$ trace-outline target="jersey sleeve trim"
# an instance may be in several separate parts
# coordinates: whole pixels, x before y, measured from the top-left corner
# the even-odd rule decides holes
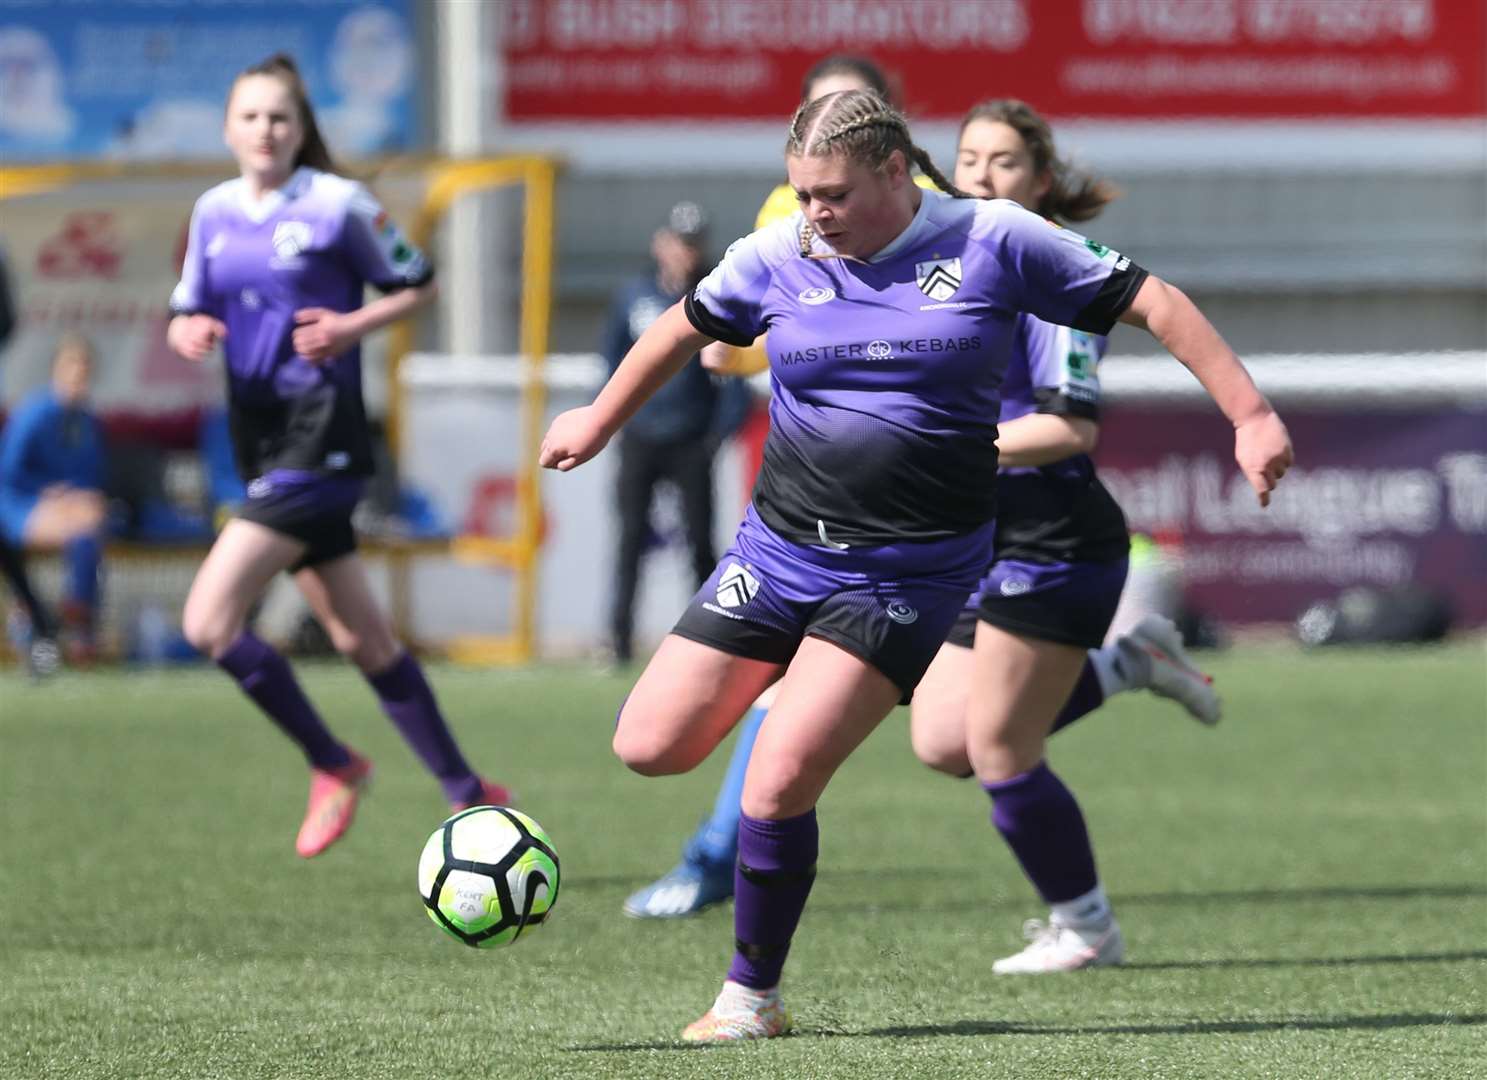
[[[1126,267],[1114,270],[1101,285],[1095,297],[1078,312],[1069,324],[1074,329],[1104,336],[1110,333],[1119,317],[1130,307],[1145,280],[1149,276],[1148,271],[1129,261]]]
[[[344,199],[343,242],[347,244],[352,263],[365,281],[383,293],[421,287],[434,278],[433,265],[424,252],[412,243],[387,213],[373,193],[364,184],[321,173],[322,182],[335,187],[340,198]]]
[[[370,281],[372,286],[384,294],[390,294],[409,288],[418,288],[428,284],[436,277],[435,270],[432,264],[425,262],[422,271],[410,278],[402,277],[387,281]]]
[[[753,344],[754,336],[742,334],[711,313],[697,297],[695,289],[686,294],[684,301],[684,311],[690,323],[698,332],[736,347],[745,347]]]
[[[1075,417],[1098,422],[1100,413],[1098,405],[1094,402],[1077,399],[1062,392],[1059,388],[1046,387],[1033,389],[1033,396],[1036,404],[1035,413],[1051,415]]]

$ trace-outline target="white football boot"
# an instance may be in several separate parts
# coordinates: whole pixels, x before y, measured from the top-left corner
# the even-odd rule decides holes
[[[698,1043],[719,1043],[779,1037],[788,1033],[792,1026],[792,1019],[781,1003],[777,987],[769,990],[759,991],[726,980],[711,1010],[682,1030],[682,1041]]]
[[[1029,974],[1073,971],[1091,967],[1118,965],[1124,960],[1124,941],[1118,924],[1112,916],[1105,922],[1092,927],[1066,926],[1051,918],[1047,923],[1038,920],[1029,920],[1024,924],[1023,932],[1030,944],[1020,952],[992,963],[995,974]]]
[[[1121,669],[1131,689],[1147,688],[1157,695],[1179,702],[1193,718],[1206,725],[1215,725],[1221,719],[1222,705],[1210,678],[1193,663],[1184,649],[1182,635],[1171,620],[1159,614],[1149,614],[1113,643],[1118,652]]]

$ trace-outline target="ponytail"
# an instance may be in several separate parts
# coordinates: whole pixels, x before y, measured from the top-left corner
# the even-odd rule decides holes
[[[1051,173],[1052,183],[1036,208],[1037,212],[1050,219],[1077,222],[1087,221],[1098,215],[1108,203],[1119,197],[1121,192],[1115,185],[1084,170],[1076,168],[1057,155],[1051,128],[1045,119],[1027,103],[1011,98],[990,100],[974,106],[962,120],[959,131],[962,135],[969,124],[981,120],[1006,124],[1019,134],[1032,157],[1035,173]]]

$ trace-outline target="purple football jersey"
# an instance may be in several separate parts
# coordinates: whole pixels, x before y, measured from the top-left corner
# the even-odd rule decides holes
[[[802,216],[797,214],[738,241],[686,301],[687,314],[698,331],[734,344],[747,344],[766,331],[772,383],[771,426],[753,502],[768,527],[797,543],[872,545],[964,535],[991,520],[995,512],[996,434],[1000,387],[1014,353],[1022,314],[1104,335],[1130,303],[1146,275],[1128,259],[1004,200],[957,199],[926,190],[914,219],[902,234],[868,261],[842,258],[816,237],[809,258],[799,251]]]
[[[1108,346],[1107,337],[1052,324],[1026,314],[1021,318],[1013,353],[1001,390],[1000,422],[1005,422],[1036,412],[1076,416],[1097,420],[1099,415],[1099,386],[1097,367]]]
[[[1044,466],[1002,468],[998,475],[995,552],[997,560],[1021,560],[1038,563],[1107,563],[1125,558],[1129,544],[1126,522],[1117,504],[1098,479],[1093,461],[1087,454],[1075,454]],[[1097,369],[1108,339],[1025,315],[1021,318],[1012,359],[1002,389],[1001,423],[1035,413],[1099,420],[1099,387]]]
[[[360,348],[356,345],[329,361],[314,364],[293,352],[294,312],[317,306],[345,313],[361,307],[367,283],[385,291],[422,284],[433,275],[426,258],[408,242],[363,184],[303,166],[280,188],[252,201],[242,179],[227,181],[201,195],[193,211],[182,278],[170,297],[173,314],[208,313],[222,320],[228,330],[224,345],[235,447],[241,472],[250,479],[276,469],[370,472],[371,460],[361,393]]]

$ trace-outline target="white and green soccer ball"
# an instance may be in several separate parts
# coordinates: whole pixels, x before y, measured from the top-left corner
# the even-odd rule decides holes
[[[418,888],[430,918],[453,937],[475,948],[492,948],[511,944],[545,922],[557,898],[559,886],[559,858],[549,837],[531,817],[507,807],[477,806],[451,816],[431,835],[425,845],[418,866]]]

